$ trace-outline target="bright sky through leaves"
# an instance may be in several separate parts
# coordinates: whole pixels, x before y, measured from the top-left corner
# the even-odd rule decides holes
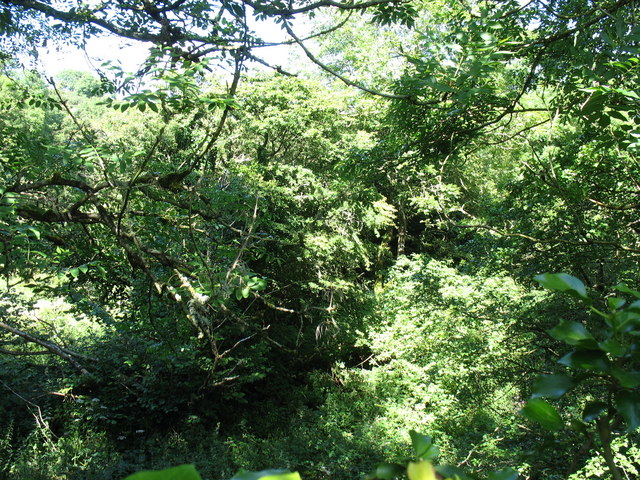
[[[96,71],[104,61],[114,62],[122,66],[123,70],[133,72],[137,71],[148,54],[150,45],[126,40],[109,35],[93,37],[87,41],[86,52],[74,46],[50,46],[39,49],[39,56],[38,60],[24,59],[33,68],[44,71],[48,76],[55,75],[65,70]],[[271,64],[289,68],[294,63],[289,58],[292,52],[297,51],[295,46],[283,45],[260,48],[257,52],[261,58],[267,58]],[[257,33],[264,39],[271,42],[281,42],[287,40],[286,36],[279,26],[270,21],[256,21],[249,17],[250,22]],[[303,34],[310,29],[305,25],[297,26]],[[251,62],[251,68],[266,68],[256,62]]]

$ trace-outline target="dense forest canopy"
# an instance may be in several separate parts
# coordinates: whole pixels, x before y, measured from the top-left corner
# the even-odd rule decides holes
[[[0,274],[0,478],[119,479],[136,470],[194,462],[205,479],[229,478],[240,468],[286,467],[309,479],[369,477],[387,480],[403,475],[408,431],[428,432],[439,446],[412,432],[417,456],[440,464],[439,474],[453,478],[534,479],[634,478],[640,470],[640,376],[638,264],[640,249],[640,29],[638,0],[424,1],[98,1],[0,1]],[[149,55],[137,72],[126,72],[114,60],[94,72],[66,71],[54,76],[24,66],[43,49],[66,45],[83,48],[89,39],[110,35],[148,45]],[[298,59],[286,63],[268,56],[275,43],[295,46]],[[287,40],[264,39],[259,23],[280,30]],[[409,480],[426,480],[429,475],[410,463]]]

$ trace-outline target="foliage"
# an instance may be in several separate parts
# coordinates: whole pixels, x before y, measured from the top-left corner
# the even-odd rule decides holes
[[[410,434],[413,447],[413,458],[408,459],[401,464],[397,463],[382,463],[378,465],[374,473],[366,478],[372,479],[387,480],[405,476],[410,480],[436,480],[436,472],[443,478],[450,480],[471,478],[458,468],[446,466],[434,467],[432,462],[438,457],[439,449],[432,442],[431,438],[412,430]],[[159,471],[149,471],[139,472],[129,476],[124,480],[197,480],[201,478],[193,465],[183,465]],[[230,480],[301,480],[298,472],[272,469],[254,472],[241,470]],[[514,469],[504,469],[488,475],[489,480],[515,480],[519,477]]]
[[[640,399],[638,387],[640,383],[637,354],[638,346],[636,338],[639,324],[638,302],[640,294],[621,283],[616,289],[620,293],[633,296],[634,301],[628,304],[623,298],[611,296],[607,298],[607,312],[602,312],[595,307],[583,283],[576,278],[565,274],[543,274],[535,279],[546,288],[565,292],[580,299],[591,311],[602,318],[601,322],[589,324],[593,333],[582,323],[564,320],[548,332],[551,336],[573,348],[557,362],[568,368],[571,373],[540,376],[534,385],[532,398],[523,409],[524,415],[550,430],[560,430],[565,423],[554,407],[541,398],[559,399],[572,389],[579,389],[581,385],[588,384],[586,398],[580,398],[581,415],[571,419],[571,428],[584,435],[587,448],[591,448],[597,438],[599,444],[597,448],[605,460],[611,475],[614,479],[623,478],[611,446],[619,429],[625,427],[622,431],[633,432],[640,426]]]
[[[410,429],[412,425],[422,425],[437,437],[446,461],[453,463],[463,461],[470,451],[469,465],[479,469],[498,465],[513,454],[514,443],[499,444],[504,432],[515,435],[513,414],[520,389],[525,386],[518,365],[525,360],[533,335],[522,330],[503,337],[505,331],[513,330],[527,309],[535,309],[539,299],[528,295],[507,277],[475,278],[464,275],[442,262],[418,255],[400,259],[390,273],[385,285],[379,290],[377,307],[358,343],[370,353],[358,366],[349,368],[344,365],[335,371],[341,388],[328,396],[325,405],[327,423],[322,430],[331,428],[380,445],[386,451],[400,453],[403,442],[400,432]],[[511,362],[501,361],[507,355]]]
[[[228,478],[239,468],[261,471],[277,463],[310,479],[348,479],[371,470],[372,460],[387,459],[374,475],[384,480],[408,473],[409,480],[431,480],[436,449],[428,438],[412,433],[416,458],[409,459],[401,432],[420,427],[437,437],[443,460],[492,479],[513,478],[512,465],[530,477],[592,476],[606,465],[613,479],[637,468],[637,293],[619,282],[638,282],[638,29],[635,0],[588,5],[578,0],[458,2],[188,1],[93,3],[4,1],[0,7],[0,137],[0,272],[4,289],[0,295],[0,444],[1,475],[17,478],[120,478],[132,472],[193,463],[204,478]],[[125,72],[115,63],[101,65],[97,76],[68,71],[53,79],[21,68],[22,56],[48,43],[80,45],[106,32],[151,46],[140,72]],[[277,66],[261,54],[271,42],[258,32],[257,20],[276,24],[309,62]],[[543,286],[570,294],[567,302],[535,290],[530,278],[543,271],[568,271],[535,277]],[[523,427],[516,414],[520,410],[543,426]],[[560,352],[560,366],[550,367],[548,351]],[[272,68],[278,75],[252,70],[255,63]],[[195,476],[192,466],[173,471]]]

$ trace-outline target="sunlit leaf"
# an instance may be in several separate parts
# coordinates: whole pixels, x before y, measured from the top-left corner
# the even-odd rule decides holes
[[[544,287],[551,290],[566,292],[575,296],[585,301],[589,301],[590,300],[587,293],[585,285],[577,278],[565,273],[554,274],[546,273],[544,274],[535,276],[534,279]]]
[[[183,465],[163,470],[155,471],[144,471],[136,473],[125,478],[124,480],[201,480],[201,477],[193,465]]]
[[[558,430],[564,426],[564,424],[556,409],[546,401],[540,398],[535,398],[530,400],[529,400],[521,412],[524,416],[539,424],[544,428],[550,430]]]
[[[290,472],[286,470],[276,469],[267,469],[269,470],[257,471],[255,472],[242,470],[235,474],[231,480],[302,480],[298,472]]]
[[[425,460],[421,460],[417,462],[410,462],[407,468],[407,475],[410,480],[437,480],[436,473],[434,468],[431,462]]]

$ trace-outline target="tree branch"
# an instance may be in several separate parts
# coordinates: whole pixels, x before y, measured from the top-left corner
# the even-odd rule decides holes
[[[545,239],[533,237],[525,234],[505,231],[485,224],[477,224],[467,225],[457,224],[453,227],[460,228],[464,228],[483,229],[491,231],[501,236],[522,238],[534,243],[549,244],[563,244],[579,246],[597,245],[614,247],[614,248],[628,252],[635,253],[640,253],[640,248],[627,247],[616,242],[587,239],[583,241],[561,239],[557,238],[553,239]]]
[[[79,354],[57,345],[51,342],[37,338],[21,330],[15,328],[5,323],[0,321],[0,328],[1,328],[13,334],[25,339],[27,342],[34,343],[45,348],[50,352],[62,358],[68,362],[83,375],[88,375],[89,373],[83,366],[79,364],[75,358],[88,359],[86,360],[97,361],[96,359]]]
[[[393,3],[399,3],[395,0],[374,0],[358,3],[350,3],[336,2],[332,0],[323,0],[298,8],[274,8],[269,5],[265,5],[251,0],[246,0],[243,2],[252,7],[256,12],[271,16],[278,16],[287,17],[301,13],[305,13],[325,7],[332,7],[341,10],[363,10],[371,7]]]
[[[414,98],[409,95],[400,95],[385,93],[366,87],[351,80],[332,69],[322,62],[308,49],[304,43],[293,31],[288,22],[284,19],[283,24],[287,32],[303,50],[307,57],[324,71],[337,78],[347,85],[357,88],[367,93],[389,99],[406,100],[416,103]]]

